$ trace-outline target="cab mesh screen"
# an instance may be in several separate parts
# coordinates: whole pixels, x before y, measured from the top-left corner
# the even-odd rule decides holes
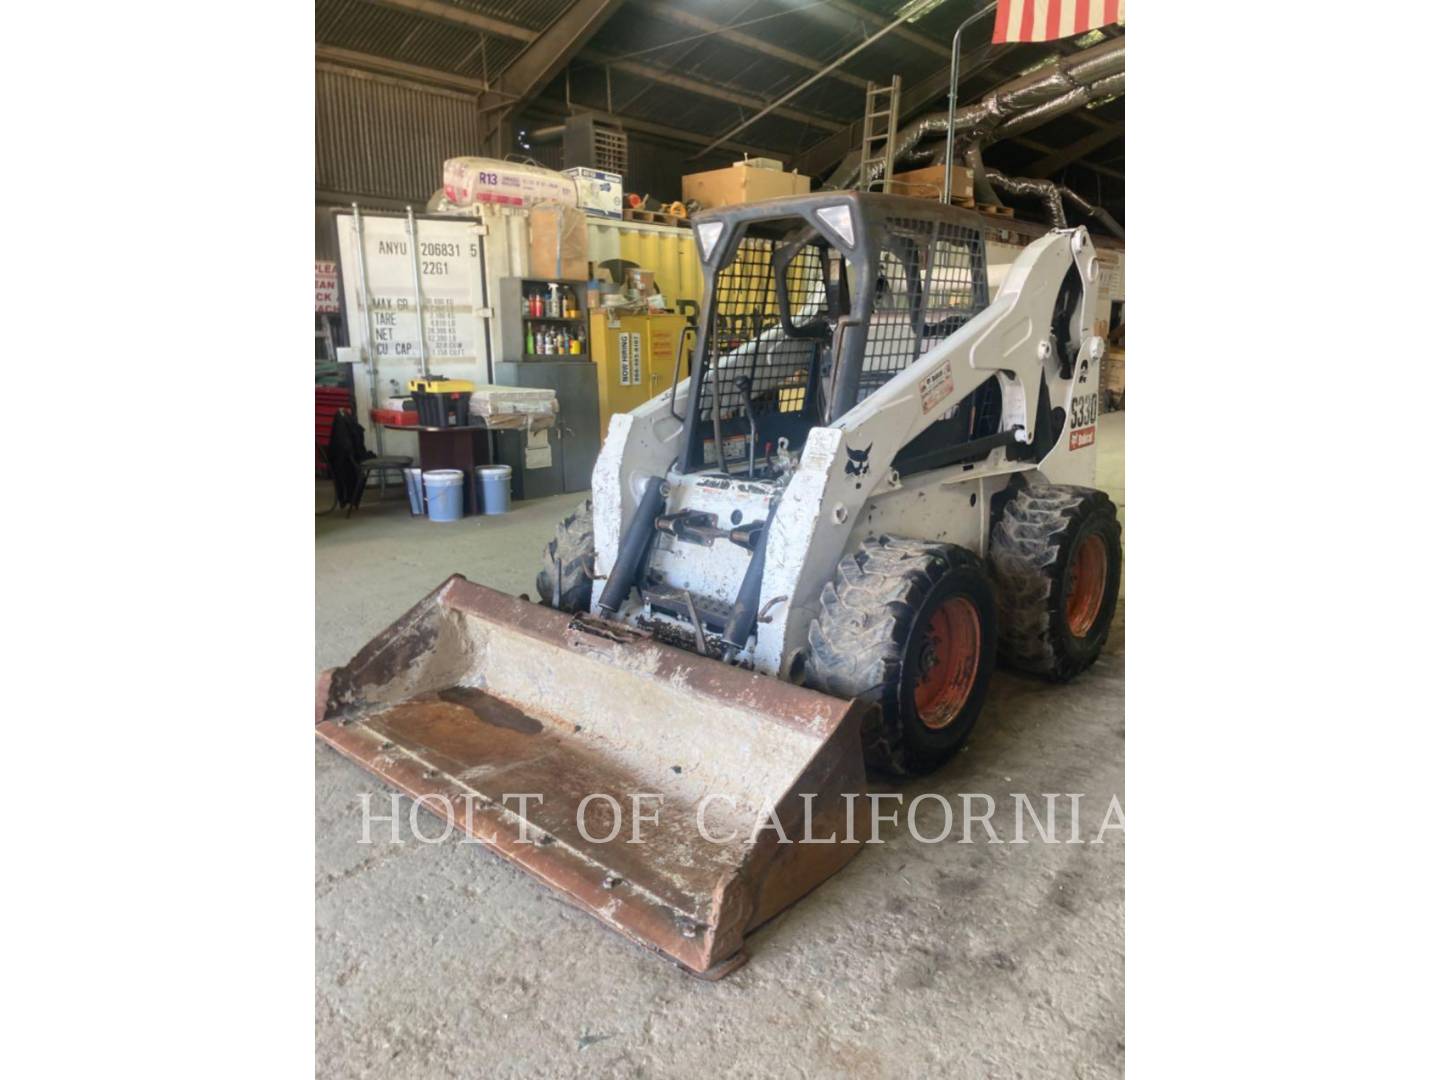
[[[982,237],[978,229],[942,221],[894,217],[887,219],[887,235],[880,250],[876,294],[865,347],[857,400],[863,399],[989,304]]]
[[[803,411],[817,342],[814,338],[789,337],[781,322],[775,281],[776,253],[786,251],[786,242],[762,236],[744,236],[733,260],[716,274],[714,282],[714,314],[705,349],[706,376],[701,389],[700,418],[712,421],[712,409],[718,382],[721,420],[744,416],[742,399],[736,388],[736,379],[748,378],[751,404],[757,415]],[[825,248],[812,242],[797,249],[786,266],[784,281],[788,296],[792,326],[825,316],[826,307],[824,283]]]

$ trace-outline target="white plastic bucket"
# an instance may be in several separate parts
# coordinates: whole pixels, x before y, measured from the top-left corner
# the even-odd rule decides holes
[[[406,488],[412,516],[423,516],[425,512],[425,503],[421,470],[417,468],[404,468],[404,473]]]
[[[459,520],[463,515],[464,500],[463,489],[465,475],[462,470],[447,469],[443,470],[430,470],[422,473],[429,519],[436,522],[451,522]]]
[[[498,515],[508,512],[510,505],[510,496],[512,468],[507,465],[489,465],[476,467],[482,493],[483,513],[487,515]]]

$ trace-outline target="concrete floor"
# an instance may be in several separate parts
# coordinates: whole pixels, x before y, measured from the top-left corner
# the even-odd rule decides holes
[[[316,1074],[327,1077],[691,1076],[792,1077],[1109,1077],[1122,1075],[1124,1058],[1124,834],[1111,829],[1102,844],[922,844],[894,827],[821,888],[750,938],[750,964],[720,983],[698,981],[618,936],[473,844],[361,845],[360,794],[387,800],[381,783],[316,743]],[[507,517],[440,526],[412,520],[401,502],[366,506],[348,521],[335,514],[316,519],[317,668],[339,664],[451,571],[510,592],[532,591],[539,550],[573,496],[521,504]],[[1112,796],[1124,797],[1124,604],[1105,655],[1076,683],[1059,687],[1000,673],[967,750],[938,774],[895,791],[990,794],[1002,808],[996,827],[1005,839],[1014,837],[1012,793],[1082,793],[1082,837],[1093,838]],[[1100,483],[1124,510],[1123,413],[1100,418]]]

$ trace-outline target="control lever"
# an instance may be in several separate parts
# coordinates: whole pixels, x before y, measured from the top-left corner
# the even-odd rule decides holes
[[[757,419],[750,397],[751,379],[747,376],[738,376],[734,381],[733,385],[739,396],[748,421],[750,430],[749,443],[749,465],[748,478],[754,479],[758,435],[757,430]]]

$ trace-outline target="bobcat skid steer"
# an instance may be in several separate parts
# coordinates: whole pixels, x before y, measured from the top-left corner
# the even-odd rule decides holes
[[[699,213],[693,223],[706,281],[691,378],[630,413],[614,416],[592,479],[592,498],[558,525],[537,577],[538,604],[452,577],[344,666],[320,678],[318,735],[527,870],[606,923],[696,973],[718,978],[742,962],[745,935],[841,868],[871,834],[865,770],[909,776],[937,768],[961,746],[976,721],[996,659],[1050,679],[1070,679],[1097,658],[1116,606],[1121,550],[1115,507],[1093,485],[1101,339],[1091,335],[1099,267],[1085,229],[1055,230],[1025,249],[991,297],[981,218],[956,208],[881,193],[816,193]]]

